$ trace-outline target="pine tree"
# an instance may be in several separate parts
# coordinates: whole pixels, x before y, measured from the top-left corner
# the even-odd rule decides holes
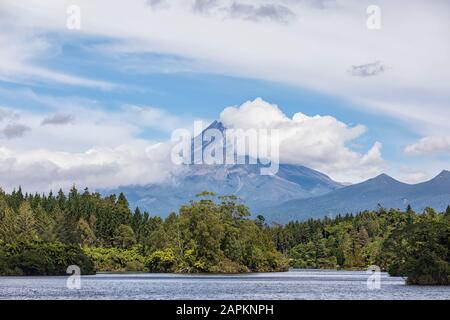
[[[124,194],[120,193],[116,203],[116,214],[118,218],[118,222],[120,226],[122,224],[127,225],[131,224],[132,220],[132,215],[131,211],[129,207],[129,203]]]
[[[135,210],[134,215],[133,213],[132,221],[131,225],[136,235],[139,242],[140,242],[141,238],[142,220],[143,218],[140,210],[138,206]]]
[[[79,234],[81,244],[85,246],[91,246],[95,243],[96,239],[95,235],[88,222],[82,218],[78,221],[78,223],[77,230]]]
[[[15,213],[8,205],[4,199],[0,195],[0,241],[4,241],[6,243],[10,243],[14,242],[17,238],[18,234],[17,229]]]
[[[16,221],[17,231],[21,239],[26,240],[33,240],[38,238],[37,223],[32,211],[31,207],[28,201],[24,201],[20,206],[18,212],[16,216]]]
[[[114,243],[115,245],[122,248],[131,248],[136,242],[136,238],[132,228],[130,226],[126,225],[121,225],[115,230]]]
[[[60,188],[56,197],[56,200],[60,209],[63,210],[66,208],[66,202],[67,200],[65,195],[61,188]]]

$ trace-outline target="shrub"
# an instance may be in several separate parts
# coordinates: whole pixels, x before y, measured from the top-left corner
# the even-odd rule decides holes
[[[112,272],[135,271],[145,271],[145,260],[144,256],[140,254],[139,247],[134,247],[130,249],[114,248],[84,248],[85,254],[90,257],[93,261],[97,270],[105,272]]]
[[[173,249],[169,248],[168,249],[156,251],[151,254],[147,260],[146,266],[150,272],[173,272],[175,267],[176,263],[175,255]]]
[[[35,241],[29,242],[21,242],[10,244],[3,244],[0,250],[0,274],[5,275],[67,275],[66,271],[69,266],[76,265],[80,267],[82,274],[95,274],[95,269],[92,260],[84,254],[80,247],[76,245],[67,245],[57,242],[51,243]]]

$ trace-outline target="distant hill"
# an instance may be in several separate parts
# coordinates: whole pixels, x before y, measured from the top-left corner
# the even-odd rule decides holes
[[[405,209],[409,203],[415,211],[421,212],[425,207],[432,207],[438,210],[445,210],[450,203],[450,171],[444,171],[430,181],[413,185],[400,182],[385,174],[358,184],[348,186],[321,196],[305,199],[289,200],[279,205],[266,208],[262,210],[268,220],[282,223],[294,220],[304,220],[310,218],[319,218],[328,215],[334,216],[338,214],[352,213],[356,213],[360,211],[376,209],[380,205],[386,208],[396,208]]]

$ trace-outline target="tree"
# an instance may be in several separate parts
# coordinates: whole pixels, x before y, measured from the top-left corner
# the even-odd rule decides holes
[[[408,284],[417,284],[430,285],[437,284],[446,285],[450,284],[450,263],[449,259],[450,237],[450,229],[448,224],[437,221],[432,217],[425,217],[422,221],[413,224],[407,225],[400,229],[394,231],[384,244],[384,249],[390,257],[389,266],[389,273],[392,275],[399,275],[406,276]]]
[[[78,222],[73,215],[67,214],[63,211],[62,211],[58,205],[54,210],[53,215],[55,223],[55,231],[57,239],[61,242],[66,244],[70,244],[79,243],[80,241],[78,230]]]
[[[20,206],[18,212],[16,216],[16,221],[15,225],[19,236],[22,240],[34,240],[38,238],[37,227],[36,219],[34,217],[30,205],[28,201],[24,201]]]
[[[56,197],[56,200],[60,209],[63,210],[64,210],[66,206],[66,202],[67,200],[65,195],[62,189],[59,189],[58,193]]]
[[[414,212],[413,211],[413,210],[410,204],[408,204],[406,211],[408,213]]]
[[[116,203],[116,213],[118,220],[120,224],[130,224],[132,220],[132,214],[129,205],[129,203],[124,194],[125,193],[120,193]]]
[[[11,243],[15,241],[19,236],[17,222],[15,215],[12,209],[11,209],[3,198],[0,198],[0,241],[4,241],[6,243]]]
[[[95,243],[96,239],[96,237],[88,222],[82,218],[80,218],[78,222],[78,231],[80,239],[81,244],[84,246],[91,246]]]
[[[34,216],[36,221],[36,230],[38,234],[39,239],[43,240],[47,242],[51,242],[56,241],[57,237],[55,226],[55,222],[49,214],[42,208],[41,204],[38,204],[35,210]]]
[[[222,235],[224,228],[220,221],[219,211],[216,204],[210,200],[206,199],[198,202],[193,202],[189,205],[181,207],[179,220],[181,232],[183,236],[184,248],[193,250],[198,264],[196,268],[201,269],[198,271],[208,271],[210,267],[217,264],[219,256]]]
[[[173,272],[176,265],[176,258],[173,249],[169,248],[161,251],[156,251],[151,254],[146,263],[146,265],[150,272]]]
[[[116,228],[114,239],[114,244],[119,247],[124,248],[131,248],[136,242],[136,238],[133,230],[130,226],[121,224],[117,229]]]
[[[257,225],[261,228],[267,227],[266,220],[264,216],[262,215],[258,215],[256,219],[256,221]]]

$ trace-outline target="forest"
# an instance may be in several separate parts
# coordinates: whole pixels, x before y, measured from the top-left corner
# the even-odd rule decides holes
[[[254,218],[243,202],[235,196],[218,196],[206,191],[164,219],[136,208],[133,212],[124,194],[104,196],[86,189],[80,192],[73,186],[67,195],[61,190],[56,194],[24,194],[20,188],[8,194],[0,190],[0,275],[65,275],[68,265],[79,265],[83,274],[93,274],[97,271],[110,271],[200,273],[237,273],[286,271],[290,268],[316,268],[364,270],[371,265],[375,265],[395,276],[404,276],[409,284],[450,284],[450,207],[444,212],[437,212],[431,208],[419,213],[414,212],[409,205],[405,210],[379,208],[373,211],[365,211],[355,215],[346,214],[314,220],[291,222],[285,225],[273,223],[269,225],[261,215]]]

